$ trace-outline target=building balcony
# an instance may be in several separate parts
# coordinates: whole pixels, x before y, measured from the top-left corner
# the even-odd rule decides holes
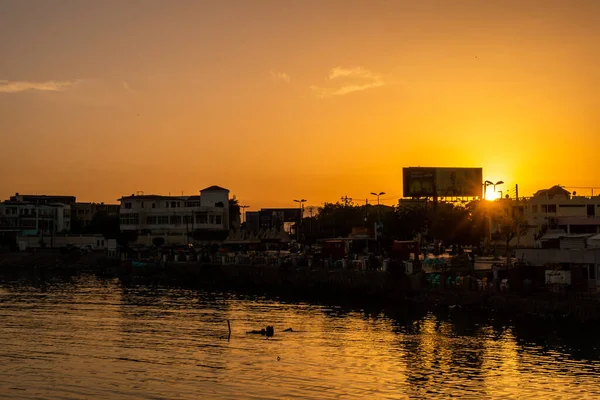
[[[581,225],[596,226],[600,226],[600,216],[573,216],[571,217],[557,217],[556,219],[558,225]]]

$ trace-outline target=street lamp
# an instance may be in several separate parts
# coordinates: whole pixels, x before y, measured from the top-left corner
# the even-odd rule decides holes
[[[484,198],[487,199],[487,187],[489,186],[493,186],[494,192],[495,194],[496,190],[496,186],[499,185],[504,184],[504,182],[502,181],[498,181],[495,183],[491,181],[487,180],[483,183],[484,189]]]
[[[499,185],[504,184],[504,182],[502,181],[497,181],[494,185],[493,183],[494,193],[496,192],[496,186]]]
[[[299,199],[294,199],[294,203],[295,202],[299,203],[300,213],[298,224],[297,228],[296,229],[297,242],[299,243],[300,236],[299,234],[299,230],[303,215],[303,203],[307,201],[306,199],[302,199],[298,200]]]
[[[380,222],[379,208],[380,204],[380,196],[385,195],[385,192],[381,192],[377,193],[375,192],[371,192],[371,196],[372,195],[377,197],[377,212],[378,222]]]
[[[377,231],[380,227],[381,222],[380,221],[380,196],[385,195],[385,192],[378,192],[380,193],[375,192],[371,192],[371,196],[372,195],[377,197],[377,227],[375,231],[375,237],[377,241],[378,249],[379,254],[381,254],[381,243],[379,240],[379,236]],[[367,242],[367,248],[368,246],[368,240]]]

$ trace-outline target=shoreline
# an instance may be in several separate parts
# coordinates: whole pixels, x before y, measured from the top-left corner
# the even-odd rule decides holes
[[[284,301],[348,306],[354,309],[379,309],[394,315],[409,310],[433,310],[458,313],[474,313],[482,316],[512,320],[516,318],[529,318],[555,321],[600,322],[600,300],[596,296],[581,294],[557,294],[546,291],[527,293],[510,293],[468,290],[464,288],[443,289],[427,287],[423,274],[406,275],[389,272],[299,267],[286,267],[255,265],[227,265],[184,263],[170,263],[160,267],[135,268],[122,266],[119,260],[108,259],[102,255],[87,255],[77,258],[62,257],[54,253],[51,260],[38,257],[23,263],[12,263],[0,262],[0,282],[8,282],[23,279],[41,283],[53,276],[74,276],[84,273],[90,273],[102,278],[119,278],[123,284],[158,285],[229,292],[242,296],[263,296]]]

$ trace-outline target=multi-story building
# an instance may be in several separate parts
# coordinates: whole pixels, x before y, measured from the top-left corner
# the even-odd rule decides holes
[[[39,202],[22,200],[22,198],[13,196],[10,200],[0,203],[0,230],[15,232],[22,236],[30,236],[47,235],[59,233],[66,233],[70,231],[71,216],[70,215],[70,205],[61,203],[54,203],[49,201]]]
[[[541,230],[550,229],[561,229],[568,233],[600,233],[600,196],[577,196],[575,192],[572,194],[560,186],[555,186],[549,189],[539,191],[527,201],[527,213],[529,217],[530,225],[534,225]]]
[[[515,238],[511,244],[526,247],[535,247],[541,237],[547,230],[561,230],[568,234],[593,234],[600,233],[600,196],[593,196],[589,197],[573,194],[558,185],[548,189],[539,190],[531,197],[518,200],[510,199],[498,199],[488,206],[491,218],[491,232],[497,232],[503,216],[509,216],[522,215],[528,226],[527,234],[520,238]]]
[[[124,232],[135,232],[139,235],[150,237],[166,237],[169,242],[183,242],[169,237],[181,237],[197,230],[216,230],[227,231],[229,227],[229,190],[216,186],[212,186],[200,191],[200,195],[186,196],[138,195],[125,196],[120,199],[120,229]]]
[[[77,222],[79,228],[84,228],[90,225],[94,216],[98,213],[104,213],[113,216],[117,216],[119,211],[119,204],[110,204],[87,202],[77,202],[71,205],[71,212],[72,220]]]
[[[56,204],[72,205],[76,203],[76,196],[67,196],[45,195],[22,195],[16,192],[15,196],[10,197],[9,201],[16,202],[23,202],[31,204],[39,205]]]

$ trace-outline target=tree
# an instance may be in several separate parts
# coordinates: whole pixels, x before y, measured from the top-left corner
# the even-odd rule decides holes
[[[110,239],[114,239],[119,237],[120,233],[120,228],[119,217],[116,215],[111,215],[105,212],[98,212],[93,215],[90,225],[84,228],[84,233],[88,233],[101,234]]]
[[[237,228],[240,224],[241,218],[241,208],[239,202],[234,195],[229,201],[229,229],[233,229]]]
[[[395,207],[392,213],[387,213],[383,221],[383,237],[389,240],[412,240],[418,235],[426,233],[429,222],[429,217],[427,208],[423,206],[421,207]]]
[[[525,217],[520,214],[512,216],[503,216],[499,222],[498,234],[506,244],[506,256],[509,263],[510,261],[510,243],[513,239],[517,238],[518,239],[525,236],[529,230],[529,226]]]
[[[321,207],[319,207],[317,219],[321,232],[321,236],[326,237],[347,237],[352,231],[353,227],[363,226],[365,211],[355,204],[347,200],[343,203],[338,202],[334,203],[326,203]]]

